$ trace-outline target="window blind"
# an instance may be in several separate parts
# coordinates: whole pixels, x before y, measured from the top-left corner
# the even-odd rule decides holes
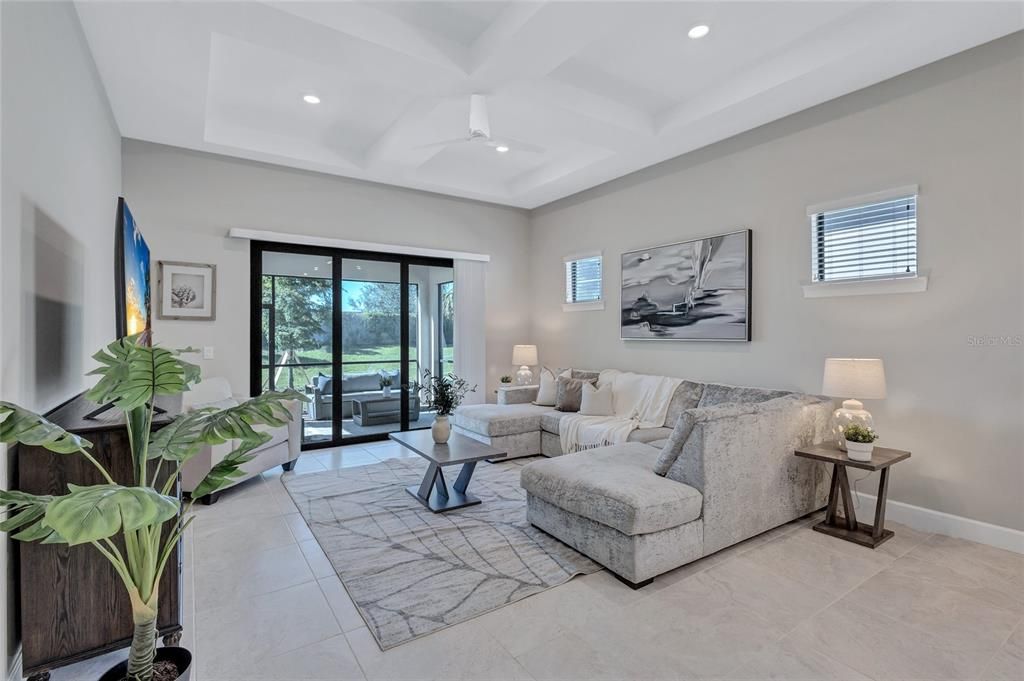
[[[916,194],[835,210],[825,210],[811,215],[812,240],[812,275],[814,281],[825,281],[912,276],[917,274],[917,245]]]
[[[602,296],[602,256],[592,256],[573,260],[566,261],[565,266],[566,292],[566,303],[573,303],[600,301]]]

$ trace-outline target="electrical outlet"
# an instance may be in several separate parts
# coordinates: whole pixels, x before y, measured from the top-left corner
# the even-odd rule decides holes
[[[203,351],[203,360],[210,360],[214,359],[214,346],[204,346]]]

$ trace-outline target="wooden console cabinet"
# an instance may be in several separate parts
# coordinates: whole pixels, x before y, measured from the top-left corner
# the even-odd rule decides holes
[[[31,679],[41,681],[49,677],[49,670],[127,646],[130,642],[133,629],[129,599],[124,586],[109,563],[92,547],[13,542],[18,552],[20,635],[22,641],[23,673]],[[93,443],[92,453],[118,483],[133,484],[132,459],[127,433],[119,410],[110,410],[93,421],[83,417],[97,406],[79,396],[51,412],[47,418],[69,431],[81,435]],[[68,483],[91,485],[104,483],[102,476],[83,456],[52,453],[40,447],[18,446],[15,450],[14,488],[37,494],[64,494]],[[175,644],[181,633],[181,543],[161,577],[158,628],[166,644]],[[161,415],[154,418],[154,429],[169,422],[171,415]]]

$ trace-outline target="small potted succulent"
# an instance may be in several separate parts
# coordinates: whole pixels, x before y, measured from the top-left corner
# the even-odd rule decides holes
[[[421,393],[425,401],[435,412],[435,419],[431,429],[433,440],[438,444],[446,444],[450,436],[450,429],[449,416],[455,411],[467,394],[476,390],[476,385],[470,387],[467,381],[453,374],[435,376],[428,370],[424,370],[421,383],[416,384],[417,391]]]
[[[880,437],[871,427],[855,423],[844,427],[843,432],[848,458],[852,460],[866,462],[871,460],[874,443]]]
[[[390,398],[393,384],[393,377],[385,372],[381,372],[379,380],[379,386],[382,391],[385,398]]]
[[[510,385],[512,382],[512,376],[508,375],[502,375],[500,378],[500,383],[503,385]]]

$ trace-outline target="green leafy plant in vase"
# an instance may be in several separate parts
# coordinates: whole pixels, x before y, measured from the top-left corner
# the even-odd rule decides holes
[[[309,399],[294,390],[268,392],[228,409],[203,408],[183,413],[153,433],[155,398],[181,394],[200,381],[200,369],[180,357],[191,349],[177,351],[141,345],[135,336],[117,340],[92,356],[100,364],[90,375],[99,375],[99,381],[85,395],[92,402],[112,405],[124,413],[132,455],[134,485],[118,484],[90,452],[92,443],[13,403],[0,402],[0,443],[38,446],[59,454],[84,456],[102,475],[104,484],[84,486],[69,484],[66,495],[36,495],[14,490],[0,490],[0,505],[9,511],[0,529],[18,540],[91,546],[109,561],[127,591],[131,603],[134,628],[125,677],[132,681],[152,681],[154,675],[160,578],[180,538],[194,518],[189,511],[196,500],[230,485],[241,474],[240,467],[254,457],[248,453],[272,437],[255,426],[282,427],[292,418],[286,402]],[[185,508],[174,494],[181,467],[204,446],[233,441],[238,445],[210,470],[193,492]]]
[[[870,461],[875,441],[879,439],[878,435],[871,427],[855,423],[842,427],[847,455],[851,460],[860,461]]]
[[[500,378],[500,383],[504,385],[508,385],[512,383],[512,376],[508,375],[502,375]]]
[[[381,373],[379,377],[379,388],[383,391],[384,397],[390,397],[393,384],[393,378],[389,374]]]
[[[449,417],[461,403],[467,394],[476,390],[476,385],[470,386],[466,380],[453,374],[439,375],[432,375],[429,370],[424,370],[422,376],[422,383],[415,383],[417,392],[421,393],[427,405],[435,411],[435,419],[431,429],[433,440],[438,444],[446,444],[450,436],[450,428]]]

